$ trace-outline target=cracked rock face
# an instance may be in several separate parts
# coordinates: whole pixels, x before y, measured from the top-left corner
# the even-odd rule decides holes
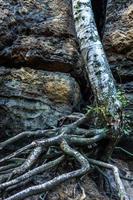
[[[125,90],[127,98],[129,101],[129,103],[126,109],[127,112],[130,116],[131,122],[132,124],[133,118],[133,5],[131,0],[126,0],[122,1],[118,0],[116,1],[110,0],[108,1],[107,12],[107,16],[105,28],[105,32],[103,40],[105,49],[107,53],[108,59],[114,75],[118,83]]]
[[[39,70],[29,69],[31,68],[12,69],[1,67],[0,74],[0,118],[1,122],[0,125],[0,129],[1,133],[6,133],[6,134],[19,132],[23,130],[32,130],[48,128],[56,126],[59,118],[63,116],[71,113],[73,108],[77,106],[80,100],[80,92],[79,87],[75,80],[70,76],[66,74],[62,73],[47,72]]]
[[[57,125],[57,122],[60,117],[70,114],[79,104],[80,98],[80,90],[78,84],[74,78],[72,78],[69,72],[73,72],[77,70],[80,75],[81,63],[77,43],[75,39],[75,32],[73,24],[73,20],[70,0],[16,0],[0,0],[0,130],[2,134],[16,134],[24,130],[33,130],[49,128]]]
[[[75,32],[73,24],[73,20],[71,6],[71,1],[61,0],[38,0],[34,1],[24,0],[0,0],[0,64],[5,65],[10,67],[14,66],[18,68],[21,66],[20,65],[48,70],[57,71],[68,72],[73,70],[79,62],[79,53],[77,49],[77,44],[75,40]]]

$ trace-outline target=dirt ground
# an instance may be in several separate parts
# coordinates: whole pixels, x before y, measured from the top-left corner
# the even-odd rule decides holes
[[[84,176],[78,179],[73,179],[66,182],[57,187],[51,191],[48,192],[39,196],[29,197],[31,198],[27,198],[24,200],[117,200],[118,198],[113,193],[112,196],[107,196],[105,192],[100,191],[101,185],[101,183],[96,184],[95,179],[96,178],[92,176],[94,175],[87,174],[89,175],[84,175]],[[133,161],[126,161],[118,160],[114,160],[115,163],[119,168],[123,177],[128,177],[133,178]],[[130,200],[133,200],[133,181],[128,181],[123,179],[123,181],[125,188]],[[45,174],[43,175],[47,178],[46,179],[51,175]],[[109,176],[111,176],[111,174],[113,173],[109,172]],[[59,171],[61,170],[60,168]]]

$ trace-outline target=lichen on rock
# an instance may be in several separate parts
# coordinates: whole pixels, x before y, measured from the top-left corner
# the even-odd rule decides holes
[[[0,70],[0,119],[1,117],[0,129],[2,133],[17,133],[24,130],[34,130],[48,128],[56,126],[59,118],[63,116],[71,113],[74,108],[79,105],[81,96],[79,87],[76,81],[70,75],[58,72],[48,72],[40,70],[36,70],[28,68],[22,68],[18,69],[1,67]]]

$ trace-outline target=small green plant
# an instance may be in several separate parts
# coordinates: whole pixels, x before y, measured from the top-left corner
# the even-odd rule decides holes
[[[121,103],[123,108],[125,108],[128,104],[129,102],[125,95],[125,92],[119,89],[117,93],[117,97],[118,99]]]
[[[110,115],[108,109],[106,108],[108,107],[103,105],[99,106],[96,105],[95,107],[93,106],[87,106],[87,110],[86,108],[87,114],[90,114],[95,115],[99,117],[99,119],[101,119],[107,122],[109,118]]]

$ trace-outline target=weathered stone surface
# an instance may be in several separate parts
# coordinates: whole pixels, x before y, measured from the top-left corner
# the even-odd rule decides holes
[[[7,134],[10,133],[15,134],[24,130],[31,130],[48,128],[57,125],[57,120],[61,117],[70,113],[79,104],[80,98],[80,90],[77,83],[69,74],[72,73],[82,85],[84,85],[83,70],[81,66],[81,58],[79,54],[78,47],[75,37],[75,31],[73,23],[73,19],[71,5],[71,1],[61,0],[10,0],[0,0],[0,66],[5,66],[0,68],[0,129],[3,134]],[[64,74],[66,71],[68,74]]]
[[[63,73],[47,72],[40,70],[36,70],[28,68],[13,69],[2,67],[0,67],[0,131],[2,134],[6,134],[10,133],[14,134],[19,132],[23,130],[29,130],[44,129],[50,127],[56,126],[59,118],[72,112],[72,109],[78,105],[80,100],[80,92],[79,87],[75,80],[69,75]]]
[[[132,70],[133,60],[133,49],[132,51],[133,43],[133,5],[131,1],[130,0],[126,0],[122,2],[121,1],[117,1],[109,0],[108,4],[107,13],[107,19],[105,29],[104,39],[104,43],[105,49],[107,53],[109,61],[115,72],[117,72],[117,78],[119,78],[119,72],[124,79],[133,76]]]
[[[129,101],[129,103],[126,109],[127,113],[130,115],[131,119],[131,124],[133,120],[133,66],[133,5],[131,0],[127,0],[123,1],[118,0],[116,1],[110,0],[108,1],[107,12],[107,19],[105,27],[105,32],[103,40],[105,49],[107,53],[108,59],[114,75],[114,76],[119,84],[120,83],[122,88],[124,89],[127,97]]]
[[[133,117],[133,81],[126,83],[121,85],[122,88],[124,89],[126,98],[128,99],[128,103],[126,109],[127,115],[130,115],[128,116],[132,119],[130,119],[132,123]]]
[[[60,71],[67,72],[73,70],[79,62],[79,54],[76,41],[75,40],[75,32],[73,24],[73,20],[71,6],[71,1],[61,0],[38,0],[34,1],[24,0],[0,0],[0,64],[5,64],[11,67],[11,66],[20,67],[20,65],[31,67],[40,68],[47,70]]]

